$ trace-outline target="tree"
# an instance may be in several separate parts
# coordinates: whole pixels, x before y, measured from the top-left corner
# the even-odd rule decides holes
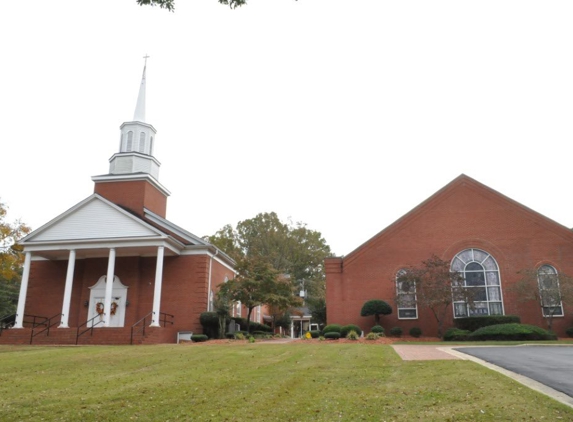
[[[21,277],[23,260],[22,247],[17,244],[18,240],[31,231],[30,228],[18,220],[12,223],[6,222],[7,206],[0,201],[0,317],[6,314],[15,312],[18,295],[18,289]]]
[[[416,301],[418,306],[429,308],[434,316],[438,324],[438,337],[443,338],[443,324],[449,308],[453,302],[463,302],[472,308],[474,301],[474,293],[464,285],[464,277],[460,272],[450,270],[450,263],[441,259],[434,254],[427,260],[422,262],[421,266],[407,268],[399,272],[396,280],[401,286],[401,290],[415,292]],[[396,299],[398,306],[405,305],[411,305],[409,295],[397,295]],[[406,304],[401,302],[405,300],[409,302]]]
[[[361,316],[366,317],[364,316],[369,316],[374,315],[375,319],[375,325],[380,325],[380,315],[388,315],[392,313],[392,309],[390,305],[386,302],[382,300],[376,299],[365,302],[361,310]]]
[[[137,2],[140,6],[145,5],[158,6],[173,12],[175,7],[175,0],[137,0]],[[247,2],[247,0],[218,0],[220,4],[229,5],[233,9],[239,6],[245,5]]]
[[[282,291],[279,279],[279,273],[267,263],[260,259],[254,259],[244,258],[237,264],[237,277],[224,283],[220,288],[217,294],[218,298],[226,298],[234,302],[239,302],[247,308],[247,331],[250,331],[250,319],[253,309],[258,306],[272,302],[279,302],[278,295]]]
[[[326,243],[320,232],[308,229],[304,223],[283,223],[275,212],[259,214],[253,218],[239,222],[235,229],[230,225],[225,226],[213,235],[205,237],[207,241],[216,246],[238,262],[245,258],[262,260],[280,273],[289,276],[291,284],[296,288],[307,291],[310,298],[323,298],[325,294],[324,258],[332,255],[330,248]]]
[[[508,289],[515,294],[520,302],[534,302],[539,306],[547,324],[548,330],[552,331],[553,320],[555,316],[563,316],[563,303],[573,303],[573,278],[565,273],[558,273],[552,266],[544,265],[537,270],[531,269],[526,269],[522,270],[518,273],[521,277],[515,284]]]

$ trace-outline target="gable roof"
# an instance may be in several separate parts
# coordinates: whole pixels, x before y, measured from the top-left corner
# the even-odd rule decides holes
[[[391,235],[402,226],[411,222],[420,217],[425,211],[438,205],[448,198],[462,187],[468,187],[488,196],[490,200],[504,205],[523,215],[534,221],[545,229],[553,232],[569,240],[573,240],[573,231],[566,227],[504,195],[491,188],[464,174],[462,174],[407,213],[355,249],[343,258],[344,261],[352,261],[370,246],[376,242],[386,237]]]

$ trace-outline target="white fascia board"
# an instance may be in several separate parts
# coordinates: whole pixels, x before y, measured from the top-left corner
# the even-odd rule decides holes
[[[179,256],[184,246],[184,245],[174,239],[165,237],[161,238],[153,237],[146,237],[137,239],[133,238],[123,239],[102,239],[104,240],[92,239],[81,241],[74,240],[68,241],[44,242],[28,243],[24,245],[23,252],[31,252],[52,251],[66,249],[68,250],[73,249],[77,250],[90,249],[112,249],[146,247],[156,247],[163,246]]]
[[[187,246],[181,251],[180,255],[206,255],[214,259],[222,265],[231,271],[235,274],[237,273],[234,267],[235,262],[231,259],[225,255],[221,255],[221,253],[218,249],[211,245],[206,246]]]
[[[199,237],[191,233],[177,225],[148,210],[144,208],[144,214],[149,220],[187,240],[191,243],[194,243],[205,246],[210,246],[210,244]]]
[[[129,181],[133,181],[146,180],[148,181],[161,191],[164,195],[169,196],[171,195],[170,191],[168,190],[153,177],[146,173],[135,173],[133,174],[122,174],[114,175],[108,174],[106,175],[92,176],[92,181],[97,182],[106,182]]]
[[[91,201],[99,200],[119,212],[141,225],[152,231],[161,237],[165,237],[166,234],[145,221],[139,217],[137,217],[101,196],[95,193],[94,193],[67,210],[39,228],[33,231],[19,241],[18,244],[25,246],[28,242],[32,242],[34,237],[35,237],[50,227],[65,219],[68,216]]]

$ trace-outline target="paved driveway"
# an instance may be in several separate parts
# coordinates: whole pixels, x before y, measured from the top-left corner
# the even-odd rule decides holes
[[[496,347],[456,347],[455,350],[478,358],[495,365],[532,379],[563,393],[573,398],[573,346],[498,346]]]

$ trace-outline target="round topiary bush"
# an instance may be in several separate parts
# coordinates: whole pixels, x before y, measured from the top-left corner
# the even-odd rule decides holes
[[[566,332],[566,333],[569,337],[573,337],[573,327],[568,327],[570,328],[567,328],[565,332]]]
[[[463,330],[456,328],[449,328],[445,333],[443,339],[445,341],[466,341],[468,338],[468,336],[471,332],[467,330]]]
[[[340,339],[340,333],[338,332],[326,332],[328,333],[324,333],[324,338],[328,340]]]
[[[312,330],[310,331],[309,331],[311,335],[312,338],[314,339],[319,338],[320,334],[320,331],[318,330]]]
[[[340,324],[330,324],[326,326],[325,326],[323,330],[323,334],[325,334],[331,332],[335,332],[340,334],[342,327]]]
[[[356,325],[352,324],[350,324],[342,327],[340,333],[342,338],[346,338],[348,336],[349,332],[354,331],[360,336],[362,332],[361,328]]]
[[[382,300],[376,299],[366,301],[363,306],[360,315],[364,317],[367,316],[374,316],[376,325],[379,325],[380,319],[380,315],[388,315],[392,313],[392,307],[386,302]]]
[[[422,330],[418,327],[412,327],[409,331],[410,336],[417,338],[418,338],[421,336],[422,332]]]
[[[510,323],[512,324],[503,324],[487,326],[475,331],[468,336],[469,340],[542,340],[556,340],[557,336],[553,333],[536,326],[524,324]]]
[[[379,325],[374,325],[376,326],[372,327],[371,332],[379,334],[382,333],[382,335],[385,331],[383,327]]]
[[[367,340],[376,340],[380,337],[379,336],[378,334],[374,332],[370,332],[366,337]]]
[[[402,335],[403,331],[401,327],[392,327],[390,330],[390,335],[394,337],[399,337]]]
[[[192,342],[204,342],[208,340],[208,336],[203,334],[193,334],[191,337]]]

